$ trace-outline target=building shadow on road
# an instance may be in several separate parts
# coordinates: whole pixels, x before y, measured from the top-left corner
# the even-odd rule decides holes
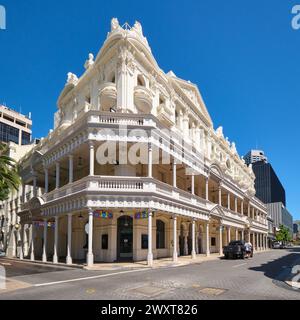
[[[287,277],[292,274],[291,273],[292,269],[295,264],[300,264],[300,252],[299,248],[293,248],[289,249],[284,250],[290,253],[288,253],[288,254],[273,260],[269,260],[269,261],[259,266],[251,267],[248,269],[250,270],[262,272],[264,273],[264,275],[272,279],[273,280],[285,281]],[[255,260],[255,256],[254,254],[254,258]]]

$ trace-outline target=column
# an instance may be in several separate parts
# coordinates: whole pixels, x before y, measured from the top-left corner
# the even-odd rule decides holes
[[[24,225],[20,224],[19,224],[20,226],[17,232],[17,240],[19,243],[17,243],[17,247],[19,247],[19,259],[22,260],[24,259],[23,248],[23,241],[22,234],[24,227]],[[18,244],[20,243],[20,245]]]
[[[58,162],[56,162],[56,189],[58,189],[60,184],[60,163]]]
[[[175,214],[173,217],[173,261],[176,262],[178,257],[177,250],[177,217]]]
[[[222,242],[223,232],[222,233],[223,229],[223,227],[224,226],[220,225],[219,230],[219,254],[222,255],[223,253],[223,246]]]
[[[208,181],[209,183],[209,179],[207,176],[205,180],[206,192],[206,199],[208,202],[209,198],[209,186]]]
[[[55,221],[54,238],[54,250],[53,259],[53,263],[58,263],[57,249],[58,247],[58,216],[55,217]]]
[[[89,174],[90,176],[94,176],[94,144],[91,142],[89,145],[89,157],[90,161],[89,170]]]
[[[242,199],[241,204],[241,214],[244,215],[244,202]]]
[[[193,220],[192,223],[192,250],[191,254],[193,260],[194,259],[196,258],[195,241],[195,220]]]
[[[230,193],[228,193],[227,198],[227,206],[230,211]]]
[[[24,224],[23,233],[23,250],[24,254],[23,252],[24,257],[27,256],[28,256],[28,239],[26,229]],[[28,224],[27,227],[28,229]]]
[[[153,265],[153,260],[152,243],[152,221],[153,213],[150,211],[149,210],[148,217],[148,253],[147,258],[148,266],[152,267]]]
[[[209,228],[209,222],[207,222],[206,225],[206,256],[210,256],[210,243]]]
[[[48,191],[49,185],[49,179],[48,168],[44,168],[45,185],[45,187],[44,185],[45,193],[48,193],[49,189]]]
[[[245,234],[244,229],[242,229],[241,234],[242,240],[245,240]]]
[[[251,210],[250,203],[248,203],[248,209],[247,213],[249,218],[250,218],[251,212],[250,213]]]
[[[235,203],[235,210],[236,214],[238,209],[237,208],[238,204],[238,200],[236,196],[234,199]]]
[[[26,184],[22,183],[22,204],[26,203],[25,202],[26,192],[25,189],[26,191],[25,186],[25,185]]]
[[[68,233],[67,238],[68,236],[67,247],[67,253],[66,262],[68,265],[72,264],[72,258],[71,254],[72,244],[72,214],[68,214]]]
[[[253,221],[255,217],[254,209],[255,210],[253,206],[252,209],[252,217]]]
[[[186,231],[184,234],[184,255],[188,255],[188,234]]]
[[[35,175],[33,178],[33,197],[37,197],[37,178]]]
[[[152,146],[149,142],[148,149],[148,177],[152,178]]]
[[[227,237],[228,245],[230,243],[231,239],[231,228],[229,227],[227,227]]]
[[[73,181],[73,155],[69,155],[69,183],[72,183]]]
[[[251,243],[251,234],[249,229],[248,231],[248,235],[247,233],[248,237],[248,242]]]
[[[218,190],[218,194],[219,202],[218,200],[219,206],[222,206],[222,190],[220,185],[219,184]]]
[[[239,229],[235,228],[235,240],[239,240],[238,237],[238,230]]]
[[[30,260],[33,261],[35,260],[34,249],[34,245],[35,229],[34,222],[32,222],[31,229],[31,249]]]
[[[177,187],[176,174],[176,161],[174,158],[173,163],[173,187],[177,188],[175,187]]]
[[[44,225],[43,242],[43,251],[42,260],[43,262],[47,262],[47,223],[48,225],[47,219],[44,219]]]
[[[256,235],[257,234],[253,233],[253,250],[256,250]]]
[[[87,262],[87,266],[92,266],[94,262],[93,249],[93,210],[91,209],[89,209],[88,215],[89,221],[88,232],[89,230],[88,237],[88,245]]]
[[[191,192],[194,196],[195,192],[195,181],[194,172],[191,176]]]

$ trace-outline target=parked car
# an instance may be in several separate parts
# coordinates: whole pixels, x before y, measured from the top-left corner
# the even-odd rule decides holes
[[[223,247],[223,251],[225,258],[225,259],[232,258],[240,258],[245,259],[246,255],[245,241],[243,240],[234,240],[236,241],[231,241],[228,246]],[[253,255],[253,250],[251,253],[251,258]]]
[[[0,249],[0,257],[4,257],[6,255],[4,251]]]
[[[273,242],[273,247],[272,245],[273,249],[280,249],[281,247],[281,243],[277,241],[275,242]]]

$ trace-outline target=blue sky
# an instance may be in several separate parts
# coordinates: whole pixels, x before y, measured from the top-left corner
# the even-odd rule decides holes
[[[97,54],[110,28],[110,19],[117,16],[121,24],[127,21],[131,24],[136,20],[140,21],[158,64],[166,72],[172,69],[176,75],[184,79],[190,80],[198,85],[214,123],[215,128],[222,124],[226,136],[232,141],[236,142],[238,151],[242,155],[252,148],[258,147],[264,150],[286,189],[287,195],[287,207],[294,217],[300,219],[299,184],[300,176],[298,166],[300,155],[299,141],[300,95],[300,30],[296,31],[291,26],[291,9],[298,1],[266,0],[262,1],[222,0],[179,1],[175,0],[130,1],[64,0],[59,1],[19,0],[0,0],[0,4],[5,6],[7,14],[7,30],[0,32],[0,102],[25,113],[32,112],[34,137],[39,137],[47,134],[52,127],[57,98],[66,80],[66,74],[70,71],[80,75],[89,52]]]

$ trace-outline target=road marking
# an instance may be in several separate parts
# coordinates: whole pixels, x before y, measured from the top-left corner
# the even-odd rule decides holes
[[[101,275],[85,277],[58,281],[45,283],[35,284],[32,286],[37,287],[48,286],[60,284],[65,283],[80,281],[94,279],[102,278],[111,276],[129,273],[145,271],[145,269],[140,269],[136,270],[133,270],[123,271]]]
[[[248,263],[243,263],[241,264],[239,264],[232,267],[234,268],[239,267],[247,264]]]

